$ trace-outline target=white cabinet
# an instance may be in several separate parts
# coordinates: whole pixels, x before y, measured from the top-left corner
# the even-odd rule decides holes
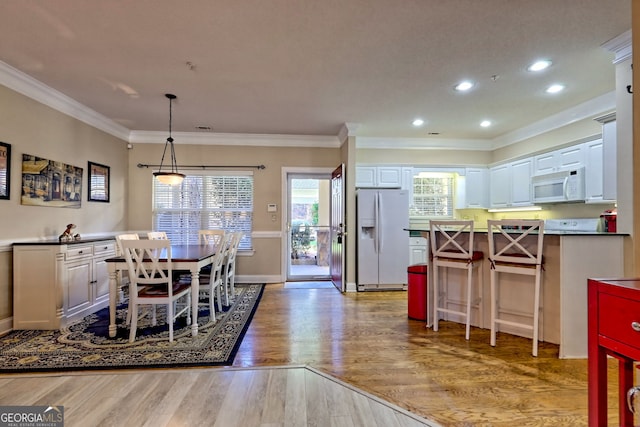
[[[489,173],[487,168],[465,168],[464,191],[464,208],[472,209],[485,208],[489,207],[489,188],[488,183]]]
[[[490,203],[491,207],[498,208],[525,206],[531,205],[531,192],[532,158],[527,158],[506,164],[495,166],[489,169],[490,191]]]
[[[423,237],[410,237],[409,248],[410,253],[409,264],[410,265],[427,263],[427,239]]]
[[[604,182],[603,177],[604,173],[603,162],[603,143],[602,139],[595,140],[585,143],[586,160],[585,179],[585,198],[587,202],[595,202],[604,200]]]
[[[582,144],[578,144],[538,155],[533,158],[533,174],[538,175],[581,167],[585,165],[585,156],[584,149]]]
[[[403,184],[403,168],[399,166],[356,166],[356,187],[369,188],[402,188]]]
[[[108,275],[105,259],[115,256],[115,240],[99,240],[61,244],[53,243],[19,243],[13,245],[13,293],[14,297],[13,314],[14,329],[32,329],[55,330],[98,310],[108,305],[109,299]]]

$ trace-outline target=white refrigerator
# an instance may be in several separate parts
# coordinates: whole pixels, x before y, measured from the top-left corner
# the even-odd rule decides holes
[[[409,264],[409,254],[407,250],[409,239],[409,234],[407,230],[409,226],[409,194],[407,190],[393,189],[358,189],[356,194],[357,232],[357,287],[358,291],[373,290],[407,289],[407,268]]]

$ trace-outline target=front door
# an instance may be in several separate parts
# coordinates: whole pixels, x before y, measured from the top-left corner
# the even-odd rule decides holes
[[[346,238],[345,231],[346,227],[344,223],[345,213],[345,206],[344,197],[345,197],[343,176],[344,164],[333,171],[331,179],[330,231],[331,245],[330,270],[331,278],[334,285],[342,292],[346,292],[346,283],[344,279],[345,267],[344,253],[346,246]]]

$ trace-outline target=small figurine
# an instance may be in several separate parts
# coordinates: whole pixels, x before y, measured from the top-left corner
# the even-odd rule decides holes
[[[76,228],[76,224],[68,224],[66,229],[59,237],[59,241],[62,242],[66,242],[80,239],[80,235],[78,234],[77,233],[75,237],[72,233],[72,230]]]

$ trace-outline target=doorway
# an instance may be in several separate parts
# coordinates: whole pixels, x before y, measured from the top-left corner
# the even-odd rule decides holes
[[[287,174],[287,281],[327,281],[331,280],[330,269],[330,195],[331,173],[314,173],[292,172]]]

